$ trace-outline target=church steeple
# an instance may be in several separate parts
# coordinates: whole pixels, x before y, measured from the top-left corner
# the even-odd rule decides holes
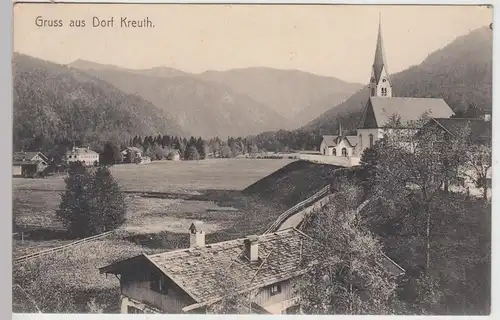
[[[384,50],[380,14],[379,15],[379,22],[377,42],[376,47],[374,60],[372,68],[372,72],[369,86],[370,88],[370,96],[377,96],[392,97],[392,85],[390,79]]]

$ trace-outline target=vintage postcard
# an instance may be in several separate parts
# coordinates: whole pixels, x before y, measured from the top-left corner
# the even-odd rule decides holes
[[[493,32],[492,8],[485,6],[268,5],[120,4],[18,3],[14,5],[12,198],[13,204],[12,289],[14,313],[318,314],[377,315],[489,315],[491,306],[492,82]]]

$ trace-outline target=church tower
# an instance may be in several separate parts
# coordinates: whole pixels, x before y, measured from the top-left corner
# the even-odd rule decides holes
[[[392,97],[392,86],[387,66],[383,44],[383,41],[381,29],[381,19],[379,14],[379,25],[377,42],[371,76],[370,83],[369,82],[370,96],[373,97]]]

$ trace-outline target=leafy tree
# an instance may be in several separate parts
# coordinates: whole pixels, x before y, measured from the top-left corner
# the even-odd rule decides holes
[[[100,156],[99,162],[104,165],[111,165],[122,162],[122,157],[119,149],[117,145],[112,142],[107,142],[105,143],[103,152]]]
[[[189,147],[186,152],[186,159],[189,160],[198,160],[200,159],[200,155],[199,155],[198,151],[194,145],[193,145]]]
[[[382,257],[382,246],[368,229],[363,225],[358,216],[356,210],[360,197],[360,190],[354,185],[345,181],[342,189],[339,193],[326,207],[315,214],[306,231],[314,240],[312,249],[305,247],[304,264],[309,267],[308,271],[298,282],[296,286],[297,293],[300,297],[299,305],[306,314],[392,314],[396,301],[396,281],[382,266],[377,263]],[[323,254],[328,251],[327,257]]]
[[[75,237],[86,237],[108,231],[118,226],[123,223],[126,208],[123,196],[107,167],[98,167],[93,174],[82,164],[77,162],[72,164],[69,169],[68,175],[65,179],[66,185],[66,190],[61,196],[61,202],[59,208],[56,213],[66,226],[70,234]]]

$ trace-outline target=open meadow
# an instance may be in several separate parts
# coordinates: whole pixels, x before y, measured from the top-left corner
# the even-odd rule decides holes
[[[160,161],[145,165],[127,164],[113,166],[110,170],[126,195],[127,209],[126,222],[113,234],[105,238],[70,249],[39,258],[14,266],[14,281],[31,295],[44,297],[44,287],[51,285],[50,299],[42,299],[41,309],[46,312],[89,312],[88,301],[80,301],[79,296],[86,292],[93,292],[98,307],[115,313],[118,306],[118,280],[99,274],[98,268],[118,259],[140,254],[181,248],[189,246],[188,228],[193,221],[207,233],[207,243],[263,231],[288,206],[240,192],[245,188],[292,162],[291,160],[275,159],[212,159],[200,161]],[[22,242],[17,236],[13,241],[13,258],[70,242],[61,223],[55,215],[65,183],[62,176],[43,179],[13,179],[13,220],[16,228],[27,226],[28,231]],[[27,300],[23,293],[15,291],[15,312],[34,311],[22,301]],[[145,195],[146,192],[153,192],[154,196]]]

